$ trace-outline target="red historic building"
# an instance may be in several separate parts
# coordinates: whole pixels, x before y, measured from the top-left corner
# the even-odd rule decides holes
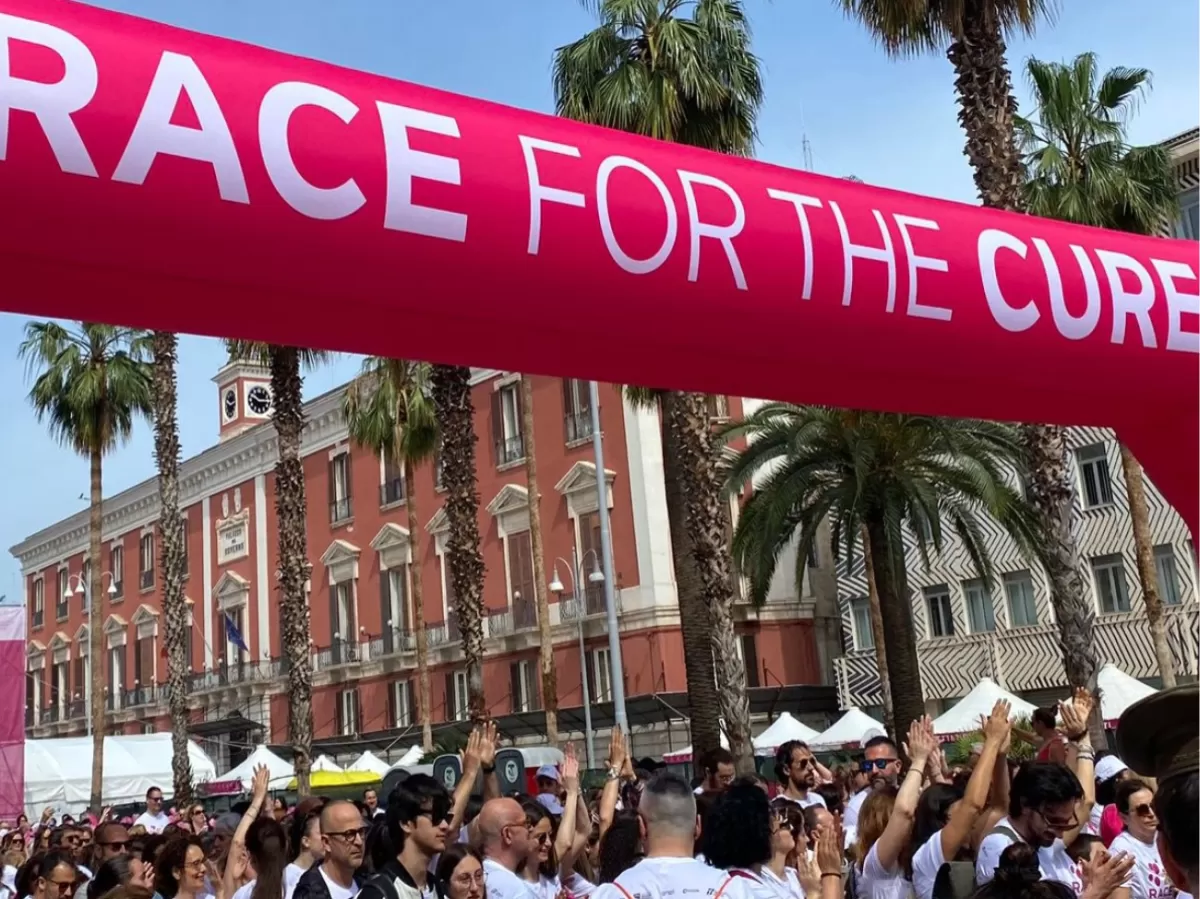
[[[315,736],[321,749],[336,755],[368,744],[380,752],[418,741],[413,620],[422,614],[429,628],[433,718],[438,728],[465,717],[465,677],[443,552],[447,526],[435,465],[417,471],[414,498],[423,530],[412,553],[403,480],[376,455],[348,442],[339,388],[309,402],[303,448],[307,493]],[[281,663],[273,473],[276,451],[268,374],[256,366],[233,362],[216,375],[220,442],[181,465],[181,493],[186,530],[192,725],[223,771],[255,742],[287,743],[286,683]],[[604,385],[599,393],[625,685],[631,723],[642,728],[642,751],[649,752],[685,685],[657,414],[625,404],[616,386]],[[512,735],[536,740],[541,702],[537,663],[539,640],[530,548],[519,379],[507,372],[474,371],[480,534],[485,565],[485,682],[490,709]],[[596,481],[586,383],[539,377],[534,382],[534,414],[547,578],[557,572],[567,592],[550,598],[562,730],[571,731],[581,702],[581,628],[597,729],[612,715],[603,585],[587,584],[581,600],[570,596],[572,548],[584,557],[585,583],[599,552]],[[102,551],[107,724],[113,734],[160,730],[167,727],[157,520],[158,486],[154,477],[105,501]],[[29,613],[27,724],[31,736],[47,737],[85,732],[89,612],[79,579],[89,564],[87,511],[33,534],[12,550],[23,566]],[[828,672],[839,637],[814,633],[814,613],[821,607],[835,620],[832,578],[820,566],[800,589],[781,585],[761,610],[738,604],[739,642],[760,710],[818,713],[834,705]],[[719,397],[711,402],[714,418],[741,415],[741,400]],[[418,564],[424,580],[423,609],[411,607],[411,575]]]

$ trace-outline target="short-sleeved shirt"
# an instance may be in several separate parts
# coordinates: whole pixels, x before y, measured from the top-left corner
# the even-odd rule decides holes
[[[1124,886],[1129,887],[1131,899],[1176,899],[1178,891],[1164,869],[1156,841],[1144,843],[1127,831],[1115,836],[1108,850],[1114,855],[1121,852],[1129,853],[1135,860],[1135,864]]]
[[[979,847],[976,859],[976,882],[981,885],[993,879],[1004,849],[1017,841],[1007,833],[994,831],[1003,828],[1016,834],[1010,818],[1004,817],[995,826],[995,830],[984,838]],[[1065,845],[1061,839],[1056,839],[1051,846],[1038,849],[1039,865],[1043,880],[1055,880],[1070,886],[1076,893],[1080,893],[1081,885],[1077,867],[1067,854]]]
[[[673,857],[657,857],[644,859],[618,876],[613,882],[599,886],[593,895],[593,899],[689,899],[699,896],[709,899],[753,899],[753,895],[746,885],[746,879],[710,866],[693,858]],[[488,899],[495,899],[489,891]]]

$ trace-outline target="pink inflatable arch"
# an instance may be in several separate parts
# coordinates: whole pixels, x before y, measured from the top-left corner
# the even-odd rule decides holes
[[[642,139],[206,36],[63,0],[0,0],[0,273],[2,310],[602,380],[887,410],[1115,427],[1196,532],[1200,328],[1196,243],[1142,238],[984,210]]]

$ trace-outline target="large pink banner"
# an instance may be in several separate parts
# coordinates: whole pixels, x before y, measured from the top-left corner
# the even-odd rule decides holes
[[[26,644],[25,611],[22,606],[0,605],[0,821],[15,822],[18,815],[24,812],[24,782],[26,671]]]
[[[1197,244],[1124,235],[954,204],[629,136],[185,31],[63,0],[0,0],[0,187],[6,206],[0,224],[0,309],[619,382],[889,410],[1116,427],[1196,531],[1199,441]]]

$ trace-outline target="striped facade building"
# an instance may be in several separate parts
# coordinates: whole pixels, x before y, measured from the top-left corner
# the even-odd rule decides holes
[[[984,676],[1037,703],[1059,696],[1066,682],[1047,580],[996,524],[989,522],[987,534],[996,574],[993,584],[980,581],[965,551],[953,535],[947,535],[945,551],[924,568],[913,542],[906,554],[923,689],[931,715],[948,709]],[[1118,446],[1111,430],[1079,427],[1068,432],[1077,493],[1077,526],[1084,582],[1095,605],[1098,661],[1112,662],[1133,676],[1156,684],[1158,675],[1136,567],[1133,536]],[[1159,590],[1164,602],[1168,638],[1178,675],[1195,679],[1200,648],[1200,610],[1195,549],[1185,524],[1148,480],[1147,497]],[[860,558],[854,570],[838,576],[838,596],[845,652],[835,663],[840,705],[859,707],[881,719],[880,677],[870,631],[866,580]],[[1163,142],[1173,155],[1180,186],[1180,215],[1168,230],[1172,236],[1200,240],[1200,129],[1192,129]]]

